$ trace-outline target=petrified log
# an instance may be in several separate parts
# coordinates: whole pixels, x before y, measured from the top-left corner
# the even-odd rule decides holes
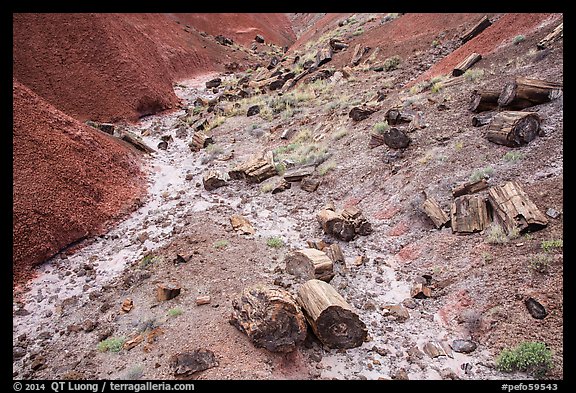
[[[272,91],[282,88],[286,81],[287,80],[281,79],[277,79],[269,84],[268,87],[269,90]]]
[[[389,147],[395,149],[399,149],[406,148],[410,144],[411,140],[404,132],[394,127],[388,129],[383,133],[384,143]]]
[[[266,68],[269,70],[270,70],[277,66],[279,62],[279,59],[275,56],[273,56],[270,61],[270,62]]]
[[[471,94],[469,110],[473,112],[477,112],[489,111],[494,110],[498,108],[498,100],[500,95],[500,91],[496,90],[473,90]]]
[[[398,108],[392,108],[386,111],[385,118],[389,125],[396,125],[402,123],[409,123],[413,120],[414,116],[413,115],[401,112]]]
[[[246,116],[248,117],[253,116],[259,113],[260,113],[260,106],[258,105],[253,105],[248,108]]]
[[[330,234],[340,239],[345,241],[349,241],[353,239],[355,235],[355,229],[353,223],[346,220],[339,214],[331,210],[322,209],[317,214],[317,219],[322,226],[323,230],[326,234]]]
[[[384,137],[383,135],[379,134],[371,134],[371,138],[369,142],[369,148],[372,149],[374,148],[385,144]]]
[[[423,203],[422,207],[424,211],[433,222],[436,228],[440,229],[442,227],[448,224],[450,219],[446,213],[442,209],[438,203],[434,198],[430,197],[424,192],[423,192],[425,199]]]
[[[181,287],[175,284],[171,283],[165,284],[158,284],[156,290],[156,299],[159,301],[164,301],[169,300],[179,295],[181,291]]]
[[[546,217],[529,198],[522,188],[519,182],[515,181],[511,181],[501,186],[495,186],[490,188],[488,192],[489,201],[492,207],[494,219],[496,221],[505,228],[508,234],[516,230],[520,233],[541,229],[547,225],[548,221]]]
[[[421,299],[427,298],[431,297],[431,289],[425,285],[421,283],[417,283],[412,287],[410,291],[411,297]]]
[[[452,194],[454,198],[464,195],[468,194],[472,194],[487,188],[489,183],[484,179],[477,180],[479,181],[465,183],[455,187],[452,190]]]
[[[354,107],[350,110],[349,115],[349,117],[356,121],[360,121],[365,119],[371,115],[372,114],[378,111],[381,108],[369,107]]]
[[[146,153],[151,153],[156,151],[147,145],[136,135],[131,132],[127,131],[122,131],[120,137],[122,140],[130,144],[136,148],[137,149]]]
[[[205,148],[209,145],[214,143],[212,137],[198,131],[196,131],[192,137],[191,141],[188,145],[192,151],[198,152],[199,151],[204,148]]]
[[[321,280],[313,279],[300,286],[298,292],[297,301],[303,309],[305,315],[315,334],[321,342],[329,348],[346,349],[360,346],[367,338],[367,330],[364,323],[340,294],[329,284]]]
[[[537,48],[540,50],[544,49],[551,45],[552,43],[558,39],[563,36],[563,23],[560,23],[554,30],[541,40],[537,43]]]
[[[211,191],[218,188],[226,185],[228,178],[225,174],[217,170],[210,170],[204,173],[203,178],[203,186],[207,191]]]
[[[486,138],[490,141],[499,144],[511,147],[517,147],[525,145],[537,137],[540,125],[540,118],[536,113],[528,112],[506,111],[499,113],[493,117],[487,129]]]
[[[357,66],[360,62],[363,56],[369,52],[371,48],[369,47],[364,47],[360,44],[357,44],[354,49],[353,56],[352,54],[351,62],[352,66]]]
[[[451,210],[451,225],[453,233],[471,233],[484,230],[489,224],[489,218],[486,201],[485,197],[477,195],[464,195],[454,199]]]
[[[259,43],[264,43],[265,41],[263,36],[258,34],[258,35],[255,36],[255,41]]]
[[[312,165],[310,166],[297,167],[287,170],[284,174],[284,179],[289,182],[295,182],[300,181],[304,178],[312,175],[316,167]]]
[[[206,88],[214,88],[220,86],[220,85],[222,82],[221,78],[216,78],[211,80],[210,80],[206,82]]]
[[[346,49],[349,45],[338,39],[333,38],[331,39],[330,39],[329,43],[331,47],[334,52]]]
[[[86,121],[87,125],[98,129],[101,131],[111,135],[114,135],[115,125],[111,123],[102,123],[91,121]]]
[[[274,352],[292,352],[298,344],[304,341],[307,329],[305,318],[300,307],[289,292],[277,286],[260,284],[244,289],[240,295],[232,301],[233,311],[229,322],[243,333],[247,334],[256,347],[263,347]]]
[[[472,117],[472,125],[475,127],[480,127],[488,124],[491,122],[493,118],[496,114],[495,112],[488,112],[484,113],[478,114]]]
[[[332,54],[333,56],[332,48],[330,45],[326,45],[326,46],[318,51],[315,58],[316,60],[315,66],[318,67],[332,60]]]
[[[519,110],[532,106],[548,102],[558,98],[562,95],[563,84],[561,83],[522,77],[517,77],[516,79],[505,84],[498,99],[498,104],[508,109]]]
[[[188,351],[172,355],[169,359],[168,364],[173,371],[175,377],[184,376],[190,376],[194,373],[218,366],[219,364],[213,352],[207,349],[202,348],[192,351]]]
[[[452,72],[452,76],[456,77],[464,74],[467,69],[468,69],[483,57],[480,54],[476,53],[471,53],[470,55],[457,65],[455,67]]]
[[[208,304],[211,302],[211,297],[208,295],[204,295],[196,297],[195,301],[197,306]]]
[[[324,251],[324,247],[325,248],[329,246],[324,240],[320,239],[311,239],[306,241],[309,248],[318,249],[316,250]]]
[[[300,183],[300,188],[305,191],[310,192],[314,192],[319,186],[321,181],[312,177],[306,177],[305,179],[304,177]]]
[[[274,184],[274,187],[271,192],[272,194],[276,194],[284,191],[291,188],[291,183],[287,181],[283,178],[282,177],[279,181]]]
[[[270,163],[271,162],[260,155],[252,158],[245,162],[240,164],[228,172],[230,178],[236,180],[245,179],[249,182],[254,183],[259,183],[277,174],[275,167]]]
[[[339,263],[345,266],[345,258],[342,250],[339,244],[334,243],[329,245],[328,245],[322,249],[331,260],[335,263]]]
[[[484,30],[491,25],[491,23],[487,16],[485,16],[471,28],[462,35],[461,38],[462,43],[465,43],[479,34]]]
[[[332,260],[323,251],[313,248],[306,248],[300,250],[292,251],[285,257],[286,271],[304,280],[317,279],[328,282],[334,277],[333,264]]]

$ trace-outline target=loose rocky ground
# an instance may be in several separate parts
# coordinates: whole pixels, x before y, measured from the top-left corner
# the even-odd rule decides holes
[[[495,370],[494,359],[501,349],[529,340],[544,341],[553,351],[554,368],[547,377],[563,379],[563,250],[543,251],[540,242],[562,238],[564,216],[550,220],[546,228],[496,245],[488,241],[488,231],[467,235],[454,235],[450,229],[437,230],[421,210],[422,190],[435,197],[446,211],[452,201],[451,188],[468,180],[475,171],[484,170],[491,186],[517,179],[540,210],[563,210],[563,98],[529,109],[541,115],[543,134],[519,150],[493,144],[483,137],[484,128],[473,128],[467,102],[471,91],[480,87],[499,88],[516,74],[562,82],[563,49],[560,44],[545,54],[531,50],[540,36],[524,41],[524,52],[511,44],[484,61],[480,75],[436,92],[399,89],[416,75],[413,58],[405,60],[398,69],[382,73],[359,67],[346,79],[339,72],[328,80],[298,85],[292,93],[252,97],[240,102],[240,108],[224,108],[217,127],[210,130],[215,144],[194,154],[188,147],[191,134],[183,124],[185,110],[148,118],[128,127],[155,149],[163,136],[172,135],[167,148],[148,156],[149,197],[136,212],[108,233],[46,263],[28,291],[14,301],[14,378],[55,379],[174,379],[168,360],[175,353],[204,347],[214,352],[219,365],[193,375],[196,379],[526,379],[523,373],[506,374]],[[325,348],[310,334],[304,344],[290,354],[276,354],[254,347],[247,337],[229,324],[231,301],[244,287],[256,283],[278,283],[294,293],[299,284],[284,272],[283,258],[290,249],[305,247],[307,239],[324,238],[340,243],[346,258],[331,283],[354,308],[368,327],[369,339],[360,347],[344,351]],[[291,161],[309,159],[320,163],[315,177],[321,181],[317,191],[309,193],[294,183],[288,191],[270,194],[270,180],[258,185],[236,180],[209,193],[202,186],[202,175],[207,169],[227,170],[262,150],[275,151],[275,159],[289,166]],[[384,121],[385,109],[357,123],[347,116],[351,108],[369,100],[380,88],[386,91],[383,108],[396,106],[419,112],[426,126],[408,133],[413,142],[404,151],[367,147],[375,124]],[[373,233],[346,243],[324,236],[314,214],[332,199],[338,208],[357,205],[372,224]],[[214,94],[203,86],[214,74],[176,84],[175,91],[190,108],[198,96],[210,99]],[[468,355],[449,350],[434,359],[425,350],[427,342],[450,343],[455,339],[472,339],[479,347]],[[98,343],[105,337],[133,339],[141,333],[144,341],[116,353],[98,351]],[[172,300],[158,303],[154,296],[157,283],[178,282],[183,292]],[[233,213],[248,218],[256,230],[255,235],[237,235],[228,221]],[[548,316],[540,321],[531,317],[523,304],[525,296],[535,297],[547,308]],[[433,287],[431,298],[411,299],[410,287],[425,280]],[[537,258],[545,258],[548,270],[543,274],[530,267]],[[249,118],[245,111],[253,103],[269,109]],[[195,300],[198,295],[210,295],[211,303],[197,306]],[[283,247],[273,248],[266,243],[273,237],[282,239]],[[127,297],[134,303],[128,313],[120,310]],[[287,141],[279,137],[291,127],[296,133]],[[383,311],[386,305],[398,305],[396,314]],[[521,153],[514,161],[506,158],[511,150]],[[234,76],[223,76],[224,85],[234,82]],[[356,256],[366,256],[362,264],[353,264]],[[288,98],[294,99],[285,107],[279,103]],[[188,261],[178,264],[177,254]]]

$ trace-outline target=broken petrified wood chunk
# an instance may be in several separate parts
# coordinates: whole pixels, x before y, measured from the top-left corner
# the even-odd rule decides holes
[[[235,214],[231,216],[230,217],[230,222],[234,230],[241,233],[242,234],[251,235],[255,233],[255,230],[251,224],[248,219],[240,215]]]
[[[547,313],[543,305],[533,298],[532,297],[528,297],[524,302],[524,303],[530,314],[533,318],[538,319],[544,319],[547,315]]]
[[[369,107],[353,107],[350,111],[349,113],[349,117],[353,119],[355,121],[359,121],[363,120],[367,118],[371,115],[379,110],[381,108]]]
[[[306,177],[301,181],[300,186],[301,189],[308,192],[314,192],[319,186],[321,182],[319,179],[316,179],[312,177]]]
[[[332,235],[340,239],[345,241],[349,241],[353,239],[355,235],[354,225],[350,222],[345,220],[341,215],[333,211],[329,210],[322,210],[317,213],[317,219],[321,225],[325,233]]]
[[[208,295],[204,295],[196,297],[195,301],[197,306],[208,304],[211,302],[211,297]]]
[[[333,264],[332,260],[322,251],[312,248],[307,248],[290,252],[285,258],[286,270],[287,272],[305,280],[309,280],[314,278],[328,282],[334,277]]]
[[[521,77],[517,77],[516,79],[505,84],[498,99],[498,104],[508,109],[519,110],[532,106],[548,102],[558,98],[562,95],[563,89],[563,84],[561,83],[537,79]]]
[[[179,295],[181,291],[181,287],[179,285],[172,283],[162,283],[157,285],[156,292],[156,299],[159,301],[166,301],[174,298]]]
[[[489,124],[492,120],[496,113],[492,112],[488,112],[484,113],[478,114],[472,117],[472,125],[475,127],[480,127]]]
[[[230,178],[237,180],[245,179],[249,182],[254,183],[259,183],[277,174],[275,167],[271,164],[269,160],[265,158],[263,154],[257,156],[252,158],[247,161],[236,166],[235,168],[228,172]]]
[[[223,173],[217,170],[211,170],[203,174],[203,186],[207,191],[211,191],[226,185],[228,178],[225,173]]]
[[[487,129],[486,138],[491,142],[511,147],[519,147],[527,144],[537,137],[540,126],[540,118],[536,113],[530,112],[505,111],[499,113],[493,117]]]
[[[207,89],[208,88],[214,88],[220,86],[220,85],[222,82],[221,78],[215,78],[211,80],[210,80],[205,83]]]
[[[341,264],[341,265],[345,266],[345,258],[342,249],[339,245],[334,243],[329,245],[324,248],[323,249],[323,250],[330,259],[335,263]]]
[[[188,145],[192,151],[197,152],[204,148],[205,148],[209,145],[214,143],[212,137],[205,134],[199,131],[197,131],[193,134],[191,142]]]
[[[423,192],[425,199],[423,203],[422,207],[424,211],[433,222],[436,228],[439,229],[448,224],[450,219],[434,198],[430,197],[424,192]]]
[[[421,299],[427,298],[431,297],[431,292],[430,288],[425,285],[421,283],[416,283],[411,289],[410,294],[411,292],[411,297]]]
[[[401,149],[406,148],[410,144],[411,140],[404,132],[394,127],[392,127],[384,131],[383,135],[384,143],[389,147],[395,149]]]
[[[476,193],[487,188],[489,183],[484,179],[480,179],[480,180],[472,182],[468,182],[457,186],[452,189],[452,194],[455,198],[463,195]]]
[[[484,16],[474,25],[461,36],[461,40],[463,44],[464,43],[468,41],[480,33],[492,24],[488,18],[487,16]]]
[[[490,223],[487,207],[487,202],[485,196],[475,195],[464,195],[454,199],[451,210],[451,225],[453,233],[471,233],[484,230]]]
[[[169,360],[169,365],[176,377],[183,376],[189,376],[197,372],[218,366],[219,364],[213,352],[207,349],[200,348],[193,351],[188,351],[172,355]]]
[[[346,349],[361,346],[363,342],[367,339],[367,329],[364,323],[340,294],[329,284],[321,280],[313,279],[301,285],[298,291],[297,301],[301,306],[307,319],[315,334],[321,342],[329,348]]]
[[[563,36],[563,23],[560,23],[554,30],[541,40],[537,43],[537,49],[542,50],[548,47],[555,41],[561,37]]]
[[[304,166],[291,168],[286,171],[283,176],[286,181],[291,182],[295,182],[300,181],[304,178],[310,176],[314,173],[315,167],[313,164],[308,166]]]
[[[506,182],[503,186],[495,186],[490,188],[488,192],[489,200],[493,210],[494,220],[504,227],[508,234],[515,232],[522,233],[541,229],[549,224],[546,217],[530,199],[518,181]]]
[[[306,336],[306,321],[299,305],[289,292],[277,286],[260,284],[244,289],[241,294],[232,301],[233,311],[231,316],[230,323],[249,337],[256,347],[262,347],[274,352],[292,352],[299,343],[303,342]]]

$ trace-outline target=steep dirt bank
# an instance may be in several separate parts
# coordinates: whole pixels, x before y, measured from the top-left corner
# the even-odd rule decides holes
[[[142,196],[144,188],[138,157],[130,148],[111,137],[83,124],[59,111],[14,79],[13,96],[13,259],[14,286],[21,284],[31,276],[33,266],[44,261],[69,244],[85,237],[99,234],[108,221],[130,210],[137,197]]]
[[[272,43],[281,47],[290,46],[296,40],[296,36],[292,29],[290,21],[286,15],[281,13],[182,13],[178,14],[170,14],[170,16],[184,24],[188,24],[199,30],[215,36],[220,34],[230,38],[242,45],[248,45],[253,42],[256,35],[258,34],[262,35],[267,43]]]
[[[142,116],[177,107],[179,102],[173,90],[173,84],[176,80],[210,71],[224,71],[226,64],[234,62],[244,65],[251,55],[232,47],[220,45],[211,37],[202,37],[198,32],[186,28],[164,14],[13,14],[13,46],[14,50],[13,73],[16,78],[46,100],[62,111],[79,120],[117,121],[122,120],[134,121]]]

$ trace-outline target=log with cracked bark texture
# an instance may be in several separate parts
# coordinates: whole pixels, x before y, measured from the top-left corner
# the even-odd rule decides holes
[[[498,108],[498,101],[500,94],[500,90],[473,90],[471,94],[470,102],[469,106],[469,110],[476,113],[486,111],[490,111],[494,110]]]
[[[277,286],[265,284],[258,284],[251,287],[245,288],[239,296],[233,299],[232,303],[233,309],[229,322],[238,329],[249,337],[256,347],[262,347],[274,352],[292,352],[298,344],[304,341],[307,330],[305,318],[300,306],[290,293]]]
[[[498,103],[500,106],[510,110],[520,110],[529,107],[549,102],[560,97],[563,92],[563,84],[561,83],[537,79],[521,77],[517,77],[516,79],[505,84],[498,99]]]
[[[464,74],[466,70],[467,70],[478,61],[482,59],[481,55],[477,53],[471,53],[470,55],[457,65],[455,67],[452,72],[452,76],[456,77]]]
[[[462,43],[464,43],[475,37],[492,24],[488,18],[487,16],[484,16],[473,26],[462,35],[461,38]]]
[[[517,147],[525,145],[534,139],[538,134],[540,126],[540,119],[538,115],[532,112],[510,111],[505,111],[499,113],[493,117],[487,129],[485,137],[491,142],[511,147]]]
[[[355,231],[353,223],[346,220],[339,214],[331,210],[323,209],[317,213],[317,219],[321,225],[323,230],[326,234],[330,234],[340,239],[345,241],[349,241],[353,239],[355,235]]]
[[[549,224],[546,217],[530,199],[518,181],[512,181],[504,184],[505,185],[491,187],[488,192],[488,198],[493,210],[494,220],[506,229],[508,234],[515,232],[520,233],[541,229]]]
[[[304,249],[292,251],[285,256],[286,271],[295,276],[304,280],[317,279],[328,282],[334,277],[333,262],[323,251],[313,248],[304,248]]]
[[[361,346],[367,338],[367,331],[366,326],[352,308],[340,294],[329,284],[323,281],[312,279],[301,285],[298,291],[297,301],[304,311],[304,314],[315,334],[321,342],[329,348],[342,349],[347,349]]]
[[[489,225],[490,221],[487,206],[487,202],[485,196],[475,195],[464,195],[454,199],[451,210],[451,225],[453,233],[471,233],[484,230]]]
[[[544,49],[550,46],[555,41],[563,36],[563,23],[560,23],[555,29],[540,41],[537,44],[537,48],[540,50]]]

